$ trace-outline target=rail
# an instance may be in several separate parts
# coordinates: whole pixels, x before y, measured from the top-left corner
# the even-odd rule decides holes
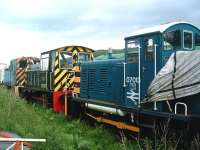
[[[12,150],[10,149],[17,150],[21,150],[19,149],[23,150],[24,149],[24,145],[28,145],[26,146],[30,148],[31,147],[33,146],[29,143],[26,142],[46,142],[46,139],[32,139],[18,138],[0,138],[0,143],[3,142],[14,142],[10,145],[8,145],[10,146],[5,149],[8,150]]]
[[[177,114],[177,106],[180,105],[184,106],[185,110],[184,108],[184,115],[187,116],[187,105],[185,103],[177,102],[175,105],[175,114]]]

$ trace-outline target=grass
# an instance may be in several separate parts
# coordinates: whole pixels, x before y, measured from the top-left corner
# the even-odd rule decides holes
[[[43,138],[47,139],[47,142],[43,144],[39,143],[35,143],[33,149],[50,150],[79,150],[77,149],[86,150],[108,150],[116,150],[137,149],[136,143],[124,143],[122,144],[114,138],[114,136],[107,131],[101,126],[94,128],[89,126],[85,123],[79,120],[68,120],[61,114],[56,114],[50,109],[45,109],[42,107],[35,104],[29,104],[24,100],[16,96],[11,92],[3,88],[0,88],[0,130],[9,131],[16,133],[21,136],[25,138]]]

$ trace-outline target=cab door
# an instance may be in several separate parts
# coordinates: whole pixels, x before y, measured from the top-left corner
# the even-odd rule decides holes
[[[123,85],[125,88],[125,103],[126,107],[131,107],[129,108],[138,107],[136,106],[140,105],[140,74],[139,70],[140,62],[140,38],[135,38],[131,39],[127,39],[126,42],[126,63],[124,64],[124,68],[126,71],[124,74],[124,85]]]
[[[141,39],[140,60],[140,80],[141,94],[140,92],[141,100],[145,97],[145,96],[147,92],[149,86],[151,82],[156,75],[159,69],[158,69],[160,65],[159,66],[160,58],[159,60],[160,52],[160,48],[159,37],[158,35],[155,35],[151,36],[146,36]]]

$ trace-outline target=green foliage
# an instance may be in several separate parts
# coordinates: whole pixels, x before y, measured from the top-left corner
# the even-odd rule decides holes
[[[47,142],[42,144],[40,143],[34,143],[34,149],[40,150],[65,150],[63,149],[70,150],[102,150],[102,149],[106,150],[131,149],[135,149],[133,143],[125,144],[121,144],[117,141],[115,141],[114,136],[110,134],[102,127],[93,128],[89,126],[85,123],[79,120],[68,120],[61,114],[55,114],[52,109],[45,109],[35,104],[32,105],[27,103],[26,101],[16,96],[6,89],[0,88],[0,130],[10,131],[16,133],[25,138],[43,138],[47,139]]]

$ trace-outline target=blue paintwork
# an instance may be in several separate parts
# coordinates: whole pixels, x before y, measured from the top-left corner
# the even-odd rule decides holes
[[[190,24],[181,23],[181,24],[176,25],[171,27],[166,30],[163,34],[167,32],[173,31],[179,29],[181,30],[181,37],[183,37],[183,31],[183,30],[192,31],[193,33],[199,33],[200,35],[200,30],[196,27]],[[158,62],[162,64],[161,66],[165,66],[164,65],[168,59],[174,51],[175,50],[164,50],[164,46],[162,42],[162,44],[161,56],[162,62]],[[184,49],[183,44],[183,38],[181,40],[181,48],[179,49],[183,50],[188,51],[188,49]],[[162,36],[161,38],[161,42],[162,41],[164,40]],[[193,40],[194,38],[194,34],[193,35]],[[194,42],[193,44],[195,44]]]
[[[133,92],[128,90],[128,89],[132,90],[133,88],[133,91],[137,93],[139,88],[138,84],[139,80],[138,75],[138,64],[130,63],[128,63],[126,69],[127,69],[126,74],[126,90],[125,88],[126,92],[125,90],[126,95],[125,96],[126,106],[134,106],[138,104],[138,103],[137,99],[136,101],[133,99],[127,97],[131,96],[132,95],[128,92]],[[137,97],[138,97],[138,95],[134,96]]]
[[[16,83],[16,59],[12,60],[11,61],[9,66],[6,70],[5,68],[4,78],[4,81],[3,81],[6,86],[14,86]]]
[[[124,60],[120,60],[116,59],[118,60],[97,61],[96,61],[92,63],[85,63],[81,64],[81,78],[80,97],[91,99],[94,99],[98,101],[104,101],[108,103],[116,104],[120,105],[124,105],[123,96],[123,64]]]
[[[157,46],[157,61],[160,62],[161,60],[161,52],[160,54],[161,48],[161,34],[155,33],[151,34],[145,35],[139,37],[128,39],[129,40],[138,40],[140,44],[141,49],[140,50],[140,79],[141,77],[140,84],[141,82],[140,91],[140,98],[141,100],[144,99],[146,92],[150,83],[153,79],[155,74],[155,63],[153,59],[153,61],[149,61],[145,59],[145,48],[144,43],[145,39],[153,39],[153,44],[156,44]],[[126,79],[127,79],[126,96],[125,98],[127,102],[127,107],[131,107],[136,106],[139,104],[139,72],[139,62],[135,63],[128,63],[127,60],[128,55],[126,58],[127,66],[127,75]],[[162,64],[158,63],[156,65],[156,72],[158,72],[161,67],[161,65]],[[133,95],[132,94],[132,99],[130,93],[134,93],[137,94],[134,99]],[[129,102],[134,101],[133,105]],[[130,81],[130,77],[131,79],[133,81]],[[126,55],[128,54],[126,51]],[[136,88],[133,87],[137,86],[136,87]]]
[[[125,39],[125,54],[126,70],[125,74],[126,78],[126,85],[127,86],[123,87],[123,77],[124,75],[123,70],[123,66],[122,64],[124,60],[112,60],[93,62],[81,64],[81,78],[80,97],[91,99],[95,102],[102,101],[106,103],[112,103],[130,108],[138,107],[139,101],[139,95],[140,93],[140,102],[144,99],[147,92],[149,86],[155,75],[155,60],[153,57],[153,61],[150,62],[145,59],[145,48],[144,43],[145,39],[153,39],[153,44],[157,44],[156,51],[156,73],[164,66],[171,54],[180,49],[164,50],[164,41],[163,34],[172,31],[179,29],[181,30],[181,46],[180,50],[187,50],[189,49],[184,49],[183,44],[183,30],[191,31],[194,33],[200,34],[200,30],[196,27],[190,24],[184,23],[180,23],[167,28],[163,33],[159,32],[156,32],[139,35],[127,37]],[[139,62],[128,62],[127,56],[128,54],[128,50],[127,45],[128,41],[132,41],[134,40],[138,40],[140,45],[140,70],[139,67]],[[108,71],[105,78],[108,80],[106,82],[103,87],[101,83],[101,77],[100,71],[101,67],[108,69]],[[90,86],[92,78],[90,73],[88,73],[88,69],[95,71],[95,78],[93,87]],[[103,88],[105,89],[103,93],[99,91],[101,85]],[[153,50],[153,54],[155,57],[155,50]],[[140,90],[141,92],[139,93],[139,82],[140,84]],[[140,71],[140,78],[139,75],[139,69]],[[141,77],[140,82],[138,81]]]
[[[145,60],[144,39],[148,39],[149,38],[153,39],[153,43],[158,45],[157,46],[156,53],[157,53],[156,62],[156,73],[164,66],[168,59],[175,50],[174,49],[170,50],[164,50],[164,40],[163,35],[167,32],[173,31],[179,29],[181,32],[181,46],[180,50],[183,50],[188,51],[188,49],[184,49],[183,44],[183,32],[184,30],[189,31],[200,34],[200,30],[194,26],[190,24],[182,23],[171,26],[162,33],[158,32],[157,32],[145,34],[142,35],[132,36],[125,38],[126,43],[131,40],[139,40],[140,46],[141,46],[140,53],[140,59],[141,57],[140,64],[141,64],[140,69],[141,78],[140,83],[141,88],[139,89],[141,90],[140,95],[141,102],[144,98],[150,84],[154,77],[155,69],[155,62],[148,62]],[[139,68],[139,64],[137,67],[132,67],[133,64],[127,64],[127,74],[128,78],[129,76],[137,78]],[[126,94],[131,91],[131,86],[128,85],[126,89]],[[131,99],[127,97],[126,96],[126,101],[130,101]],[[139,93],[138,87],[134,92]],[[137,88],[139,83],[138,81],[136,84]],[[131,104],[127,106],[129,107],[133,107]],[[137,102],[135,106],[139,105],[138,104],[138,99]],[[178,48],[177,51],[179,50]],[[127,51],[126,54],[127,56]],[[144,70],[142,69],[145,68]]]

